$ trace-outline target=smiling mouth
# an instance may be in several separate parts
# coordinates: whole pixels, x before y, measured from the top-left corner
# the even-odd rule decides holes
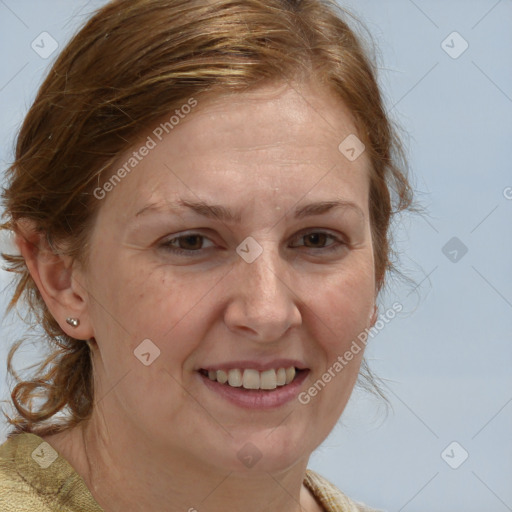
[[[270,369],[263,371],[252,369],[208,370],[200,368],[199,373],[211,380],[230,387],[241,388],[248,390],[266,390],[270,391],[280,387],[284,387],[291,383],[301,374],[308,371],[307,369],[299,369],[292,366],[287,368]]]

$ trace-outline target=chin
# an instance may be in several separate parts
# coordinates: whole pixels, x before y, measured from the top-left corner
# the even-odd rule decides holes
[[[307,433],[291,432],[289,427],[280,429],[274,426],[257,432],[253,431],[245,435],[239,434],[233,436],[231,446],[227,451],[235,456],[225,458],[229,471],[253,475],[257,472],[266,473],[279,473],[287,470],[303,460],[307,461],[314,448],[313,443],[308,451],[308,443],[304,441],[307,437]]]

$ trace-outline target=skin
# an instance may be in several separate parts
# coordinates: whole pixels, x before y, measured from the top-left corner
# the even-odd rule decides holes
[[[199,511],[235,510],[296,512],[322,510],[302,483],[310,455],[329,434],[343,412],[357,378],[363,350],[305,406],[296,400],[270,411],[248,411],[230,403],[205,387],[196,368],[238,360],[294,358],[311,370],[301,390],[306,390],[347,350],[358,334],[375,323],[376,286],[368,204],[369,168],[365,153],[352,163],[341,154],[337,147],[348,134],[357,133],[348,109],[330,91],[304,84],[266,86],[254,92],[198,100],[198,105],[103,200],[93,229],[87,266],[83,268],[66,257],[49,253],[28,226],[16,240],[46,303],[64,331],[75,338],[89,340],[93,355],[95,402],[91,418],[76,428],[44,438],[77,469],[98,503],[108,512],[125,510],[182,511],[195,507]],[[182,198],[226,206],[242,216],[239,224],[205,218],[187,210],[136,213],[150,203],[163,203]],[[352,202],[360,209],[333,209],[321,215],[293,219],[292,210],[307,203],[341,199]],[[161,354],[147,367],[132,353],[144,339],[151,339]],[[264,249],[261,255],[249,265],[235,251],[249,235]],[[162,243],[192,230],[206,238],[173,241],[174,246],[197,251],[195,256],[174,255]],[[246,468],[236,454],[249,441],[263,454],[255,466]],[[141,142],[119,157],[119,168],[151,133],[141,135]],[[64,318],[71,316],[81,319],[79,328],[69,327]],[[339,239],[307,237],[318,232],[329,234]]]

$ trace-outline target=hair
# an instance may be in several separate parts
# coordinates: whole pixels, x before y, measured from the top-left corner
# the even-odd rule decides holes
[[[389,223],[394,215],[413,206],[412,188],[408,180],[405,153],[395,125],[387,116],[377,81],[377,67],[374,56],[344,18],[345,11],[330,0],[130,0],[114,0],[97,11],[63,49],[46,76],[17,136],[14,162],[6,171],[7,181],[2,194],[7,219],[0,227],[11,232],[19,232],[18,223],[27,218],[51,249],[58,249],[86,267],[91,233],[100,204],[93,191],[112,174],[112,165],[120,153],[130,147],[147,127],[194,97],[249,91],[266,84],[311,80],[326,87],[349,107],[370,162],[369,208],[377,287],[380,293],[388,272],[396,270]],[[14,427],[12,433],[27,432],[45,435],[71,428],[90,416],[94,401],[92,366],[89,344],[66,335],[48,309],[21,255],[3,253],[5,269],[15,274],[14,290],[7,312],[20,302],[28,307],[29,319],[25,319],[30,328],[43,327],[42,339],[51,352],[27,381],[19,378],[11,365],[13,356],[23,339],[12,346],[8,356],[8,371],[17,380],[10,396],[18,414],[6,420]],[[383,395],[364,360],[361,369],[365,387]],[[54,415],[67,409],[66,422],[55,422]],[[43,398],[38,407],[33,406],[33,398]]]

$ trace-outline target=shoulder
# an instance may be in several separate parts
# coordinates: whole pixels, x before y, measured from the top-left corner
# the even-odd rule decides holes
[[[311,469],[307,469],[304,483],[311,491],[324,508],[326,512],[385,512],[371,508],[364,504],[353,500],[348,497],[332,483],[322,476]]]
[[[28,433],[12,433],[0,447],[0,512],[59,512],[63,510],[85,512],[103,512],[102,508],[95,501],[84,481],[67,460],[63,457],[47,442],[36,434]]]
[[[8,438],[4,443],[0,445],[0,510],[3,512],[49,512],[52,510],[45,500],[27,480],[25,472],[26,467],[23,463],[27,448],[36,442],[34,438],[41,439],[32,434],[22,433],[18,433]]]

